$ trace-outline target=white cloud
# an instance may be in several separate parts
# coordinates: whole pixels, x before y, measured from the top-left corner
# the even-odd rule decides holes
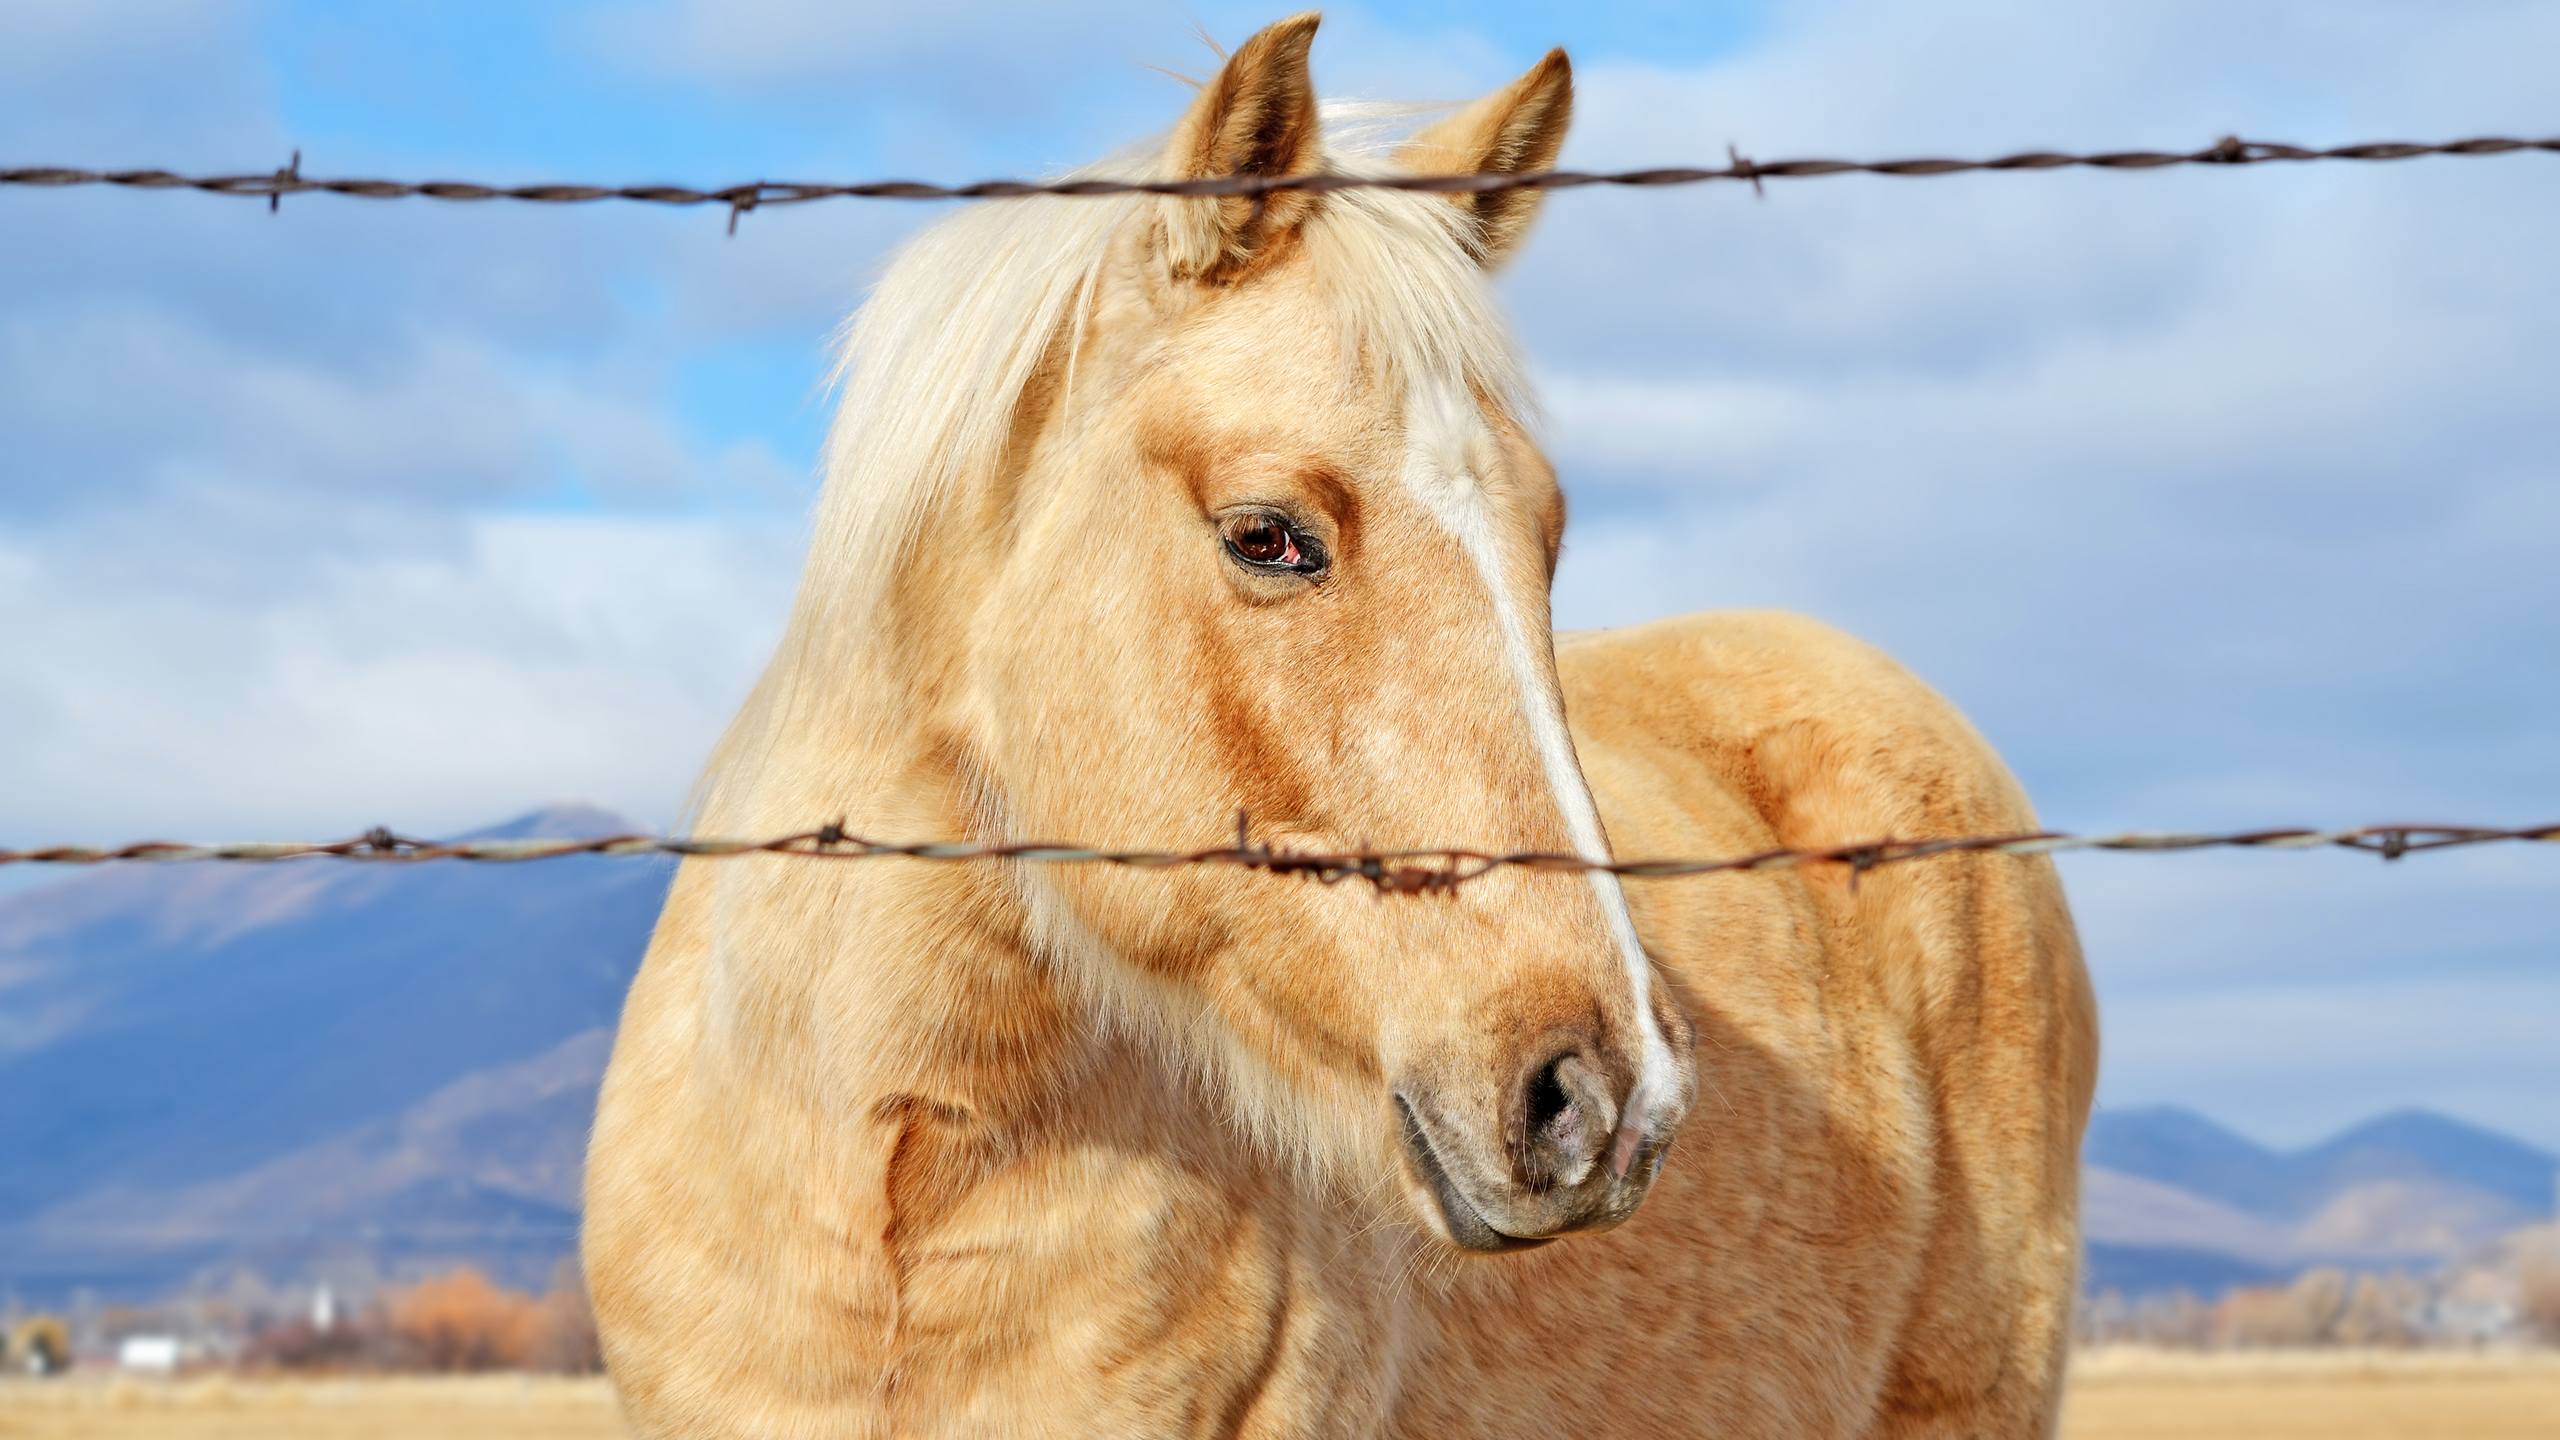
[[[2177,993],[2138,992],[2108,1005],[2107,1103],[2127,1105],[2177,1103],[2201,1107],[2278,1144],[2300,1144],[2324,1137],[2359,1119],[2419,1103],[2497,1127],[2547,1147],[2560,1140],[2546,1099],[2560,1083],[2560,1053],[2549,1044],[2549,1017],[2560,1010],[2560,976],[2546,974],[2429,976],[2219,987]]]
[[[303,556],[265,593],[203,595],[127,585],[116,547],[0,545],[0,608],[13,617],[0,683],[0,779],[14,832],[99,840],[151,830],[336,834],[383,821],[422,831],[463,829],[558,798],[591,798],[660,825],[672,819],[687,780],[750,682],[786,607],[797,538],[789,528],[743,524],[734,516],[670,518],[487,514],[442,521],[440,543],[378,543],[334,556]]]
[[[670,238],[702,216],[298,201],[277,217],[254,205],[184,196],[9,191],[0,283],[0,613],[0,782],[12,844],[43,834],[101,840],[154,831],[328,833],[380,819],[428,830],[476,825],[553,798],[590,797],[662,823],[745,685],[785,607],[805,468],[760,437],[709,434],[674,402],[683,366],[743,333],[735,312],[656,302]],[[42,5],[0,46],[0,122],[36,159],[229,167],[285,148],[251,7]]]
[[[17,502],[46,509],[191,488],[318,491],[358,509],[384,503],[464,504],[505,496],[543,497],[573,487],[615,499],[660,502],[686,496],[783,498],[799,489],[790,467],[757,445],[706,455],[664,413],[652,373],[618,374],[602,363],[580,368],[506,347],[470,330],[413,332],[394,339],[360,364],[198,326],[156,306],[93,300],[76,307],[39,302],[0,321],[0,409],[11,419],[20,470]]]
[[[266,74],[251,52],[252,7],[229,0],[12,0],[6,16],[6,44],[0,44],[0,132],[11,136],[12,162],[104,165],[221,163],[225,143],[248,141],[269,154],[279,133],[267,109]],[[115,103],[130,96],[149,96],[149,104]]]
[[[2547,669],[2500,663],[2547,643],[2560,587],[2531,557],[2560,523],[2560,423],[2544,378],[2560,370],[2560,294],[2541,258],[2560,246],[2560,203],[2488,165],[2451,161],[2402,168],[1801,182],[1754,203],[1743,190],[1558,198],[1510,289],[1555,414],[1552,448],[1579,506],[1558,602],[1564,618],[1588,625],[1713,604],[1792,604],[1839,619],[1909,655],[2025,754],[2047,793],[2118,802],[2225,792],[2353,803],[2379,792],[2479,800],[2554,772],[2530,747],[2526,720],[2552,689]],[[1980,150],[2006,142],[2131,143],[2186,125],[2333,139],[2412,123],[2445,134],[2510,118],[2525,85],[2510,52],[2559,26],[2550,12],[2471,6],[2409,35],[2404,13],[2377,6],[2324,7],[2324,23],[2226,25],[2207,56],[2164,64],[2203,15],[2183,5],[2089,14],[1971,5],[1835,7],[1746,55],[1690,73],[1613,64],[1586,70],[1576,160],[1605,165],[1712,151],[1703,116],[1742,115],[1789,151]],[[2289,84],[2264,82],[2307,46],[2316,65]]]

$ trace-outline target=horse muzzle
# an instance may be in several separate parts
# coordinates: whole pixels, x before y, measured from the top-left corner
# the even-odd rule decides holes
[[[1499,1124],[1492,1133],[1472,1134],[1420,1087],[1399,1088],[1395,1098],[1410,1176],[1429,1199],[1425,1208],[1447,1240],[1469,1251],[1500,1253],[1536,1247],[1571,1233],[1603,1230],[1625,1221],[1640,1204],[1658,1172],[1678,1110],[1633,1094],[1633,1083],[1611,1081],[1609,1069],[1585,1048],[1571,1047],[1547,1054],[1516,1077],[1498,1112]]]

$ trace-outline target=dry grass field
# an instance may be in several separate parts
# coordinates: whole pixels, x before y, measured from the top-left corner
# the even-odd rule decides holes
[[[2309,1440],[2549,1440],[2560,1435],[2560,1354],[2419,1354],[2186,1355],[2119,1351],[2081,1357],[2063,1430],[2065,1440],[2141,1440],[2172,1435],[2192,1440]],[[620,1434],[611,1398],[602,1382],[489,1376],[469,1379],[297,1380],[266,1382],[214,1379],[162,1384],[109,1380],[44,1383],[0,1380],[0,1436],[8,1440],[434,1440],[602,1440]]]
[[[254,1381],[216,1378],[169,1383],[77,1379],[65,1382],[0,1381],[0,1436],[8,1440],[307,1440],[603,1440],[621,1433],[611,1395],[603,1381],[504,1376],[447,1379],[411,1378]]]
[[[2172,1436],[2217,1440],[2257,1437],[2276,1440],[2551,1440],[2560,1436],[2560,1352],[2496,1353],[2426,1352],[2326,1352],[2195,1354],[2102,1350],[2077,1357],[2062,1432],[2066,1440],[2143,1440]]]

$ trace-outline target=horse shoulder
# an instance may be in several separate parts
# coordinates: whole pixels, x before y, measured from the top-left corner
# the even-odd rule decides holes
[[[1657,845],[1821,848],[1861,841],[2035,831],[2039,823],[2021,788],[1985,740],[1951,704],[1878,649],[1804,616],[1724,611],[1562,639],[1558,657],[1572,724],[1619,853],[1632,857]],[[2036,858],[1952,855],[1899,864],[1854,877],[1838,866],[1800,872],[1816,900],[1858,918],[1890,1001],[1924,1031],[2001,1023],[1990,992],[2015,987],[2064,1003],[2081,971],[2076,943],[2050,862]],[[2054,1007],[2041,1007],[2021,1022],[2052,1018]]]
[[[1967,854],[1930,858],[1857,873],[1831,866],[1750,876],[1633,882],[1640,928],[1685,995],[1721,1006],[1728,986],[1774,956],[1702,955],[1698,936],[1731,932],[1729,912],[1789,903],[1816,918],[1795,962],[1821,973],[1803,989],[1833,1030],[1866,1028],[1883,1041],[1840,1051],[1839,1095],[1852,1097],[1880,1054],[1888,1081],[1844,1108],[1865,1113],[1870,1145],[1890,1153],[1899,1142],[1923,1180],[1925,1225],[1907,1315],[1880,1402],[1884,1414],[1957,1419],[1998,1433],[2032,1425],[2054,1405],[2077,1269],[2077,1153],[2096,1079],[2095,1003],[2056,874],[2046,858]],[[1803,616],[1741,612],[1698,615],[1561,640],[1558,660],[1571,720],[1615,847],[1621,855],[1712,854],[2039,829],[2024,792],[1984,739],[1950,703],[1877,649]]]

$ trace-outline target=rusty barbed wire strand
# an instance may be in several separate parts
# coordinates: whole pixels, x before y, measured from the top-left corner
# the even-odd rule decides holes
[[[839,199],[980,200],[1043,195],[1077,197],[1146,194],[1192,197],[1259,196],[1285,191],[1315,192],[1367,188],[1439,193],[1481,193],[1526,189],[1557,190],[1596,186],[1653,187],[1722,182],[1748,183],[1857,174],[1921,179],[1984,172],[2038,172],[2068,169],[2131,170],[2330,161],[2394,161],[2426,157],[2560,153],[2560,138],[2481,136],[2438,142],[2384,141],[2319,147],[2227,137],[2192,151],[2130,150],[2076,153],[2034,149],[1985,158],[1920,157],[1882,160],[1812,158],[1757,162],[1728,145],[1728,165],[1680,165],[1609,171],[1554,170],[1508,174],[1345,174],[1241,175],[1179,180],[1084,178],[1046,180],[992,179],[959,185],[894,179],[842,183],[758,180],[711,188],[666,184],[609,185],[566,182],[495,184],[476,181],[322,177],[302,174],[300,152],[274,171],[192,175],[156,168],[106,170],[46,165],[0,168],[0,187],[62,188],[91,186],[188,191],[267,200],[272,210],[284,195],[319,193],[383,200],[418,198],[458,202],[507,201],[570,205],[612,201],[683,207],[713,205],[728,210],[731,222],[750,210]]]
[[[1445,893],[1497,869],[1608,873],[1627,878],[1654,879],[1823,865],[1846,867],[1855,875],[1889,864],[1956,854],[2049,855],[2074,852],[2179,852],[2212,849],[2353,849],[2393,859],[2414,853],[2497,843],[2560,843],[2560,823],[2520,827],[2432,824],[2378,824],[2339,829],[2284,827],[2229,831],[2024,832],[1913,840],[1885,839],[1819,848],[1783,848],[1725,857],[1595,861],[1578,855],[1533,851],[1497,852],[1462,847],[1348,852],[1298,851],[1251,842],[1248,820],[1240,815],[1235,845],[1192,850],[1110,849],[1049,842],[878,841],[830,825],[767,839],[658,836],[634,833],[574,839],[426,840],[379,828],[346,840],[206,843],[147,841],[109,847],[67,845],[0,851],[0,866],[196,862],[264,863],[317,858],[380,862],[468,861],[510,863],[588,856],[666,856],[713,859],[767,854],[835,860],[898,857],[925,861],[1096,864],[1145,869],[1219,865],[1311,878],[1325,884],[1361,880],[1382,893]]]

